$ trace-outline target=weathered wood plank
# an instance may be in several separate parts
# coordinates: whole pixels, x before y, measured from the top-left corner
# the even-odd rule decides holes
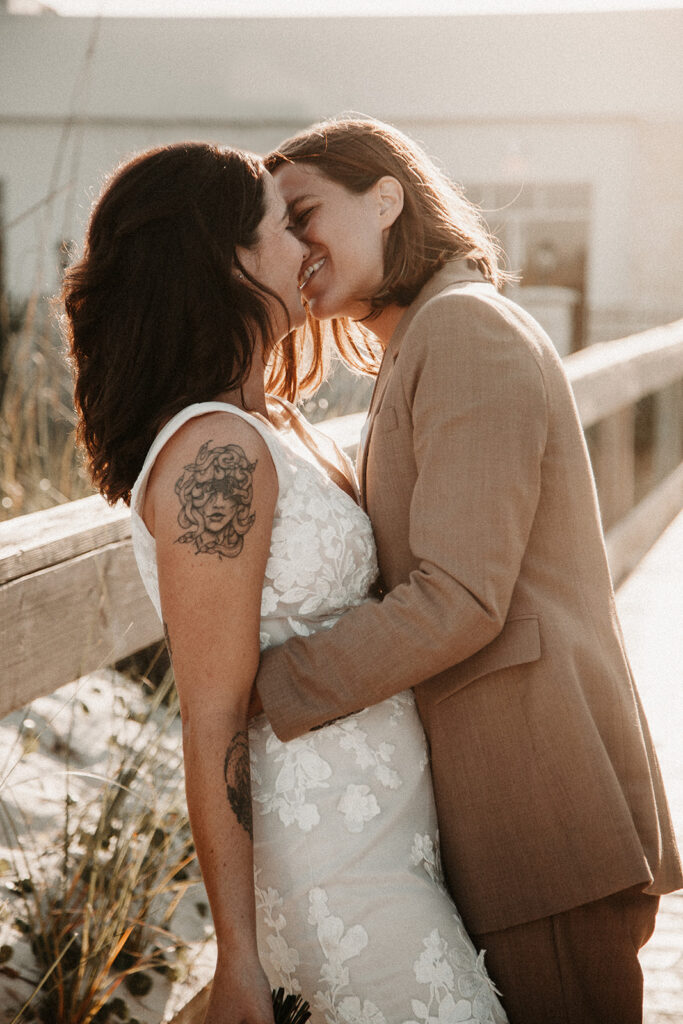
[[[82,674],[125,657],[161,638],[161,627],[137,573],[130,540],[117,542],[0,586],[0,648],[3,652],[0,689],[0,717]],[[614,580],[618,583],[635,565],[683,505],[683,463],[665,481],[609,532],[606,540]]]
[[[566,357],[564,363],[573,388],[582,424],[585,428],[631,405],[646,394],[657,391],[683,377],[683,319],[627,338],[597,344]]]
[[[683,462],[673,472],[633,508],[630,512],[607,532],[606,544],[610,568],[615,587],[618,587],[683,508]]]
[[[99,667],[108,665],[160,639],[162,635],[161,625],[139,577],[130,540],[123,540],[0,585],[0,717],[36,698]]]
[[[98,494],[89,497],[23,516],[0,523],[0,584],[18,578],[130,536],[130,512],[123,504],[112,509]]]

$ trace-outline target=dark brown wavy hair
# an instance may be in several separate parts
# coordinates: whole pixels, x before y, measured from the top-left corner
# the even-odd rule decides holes
[[[365,322],[371,324],[373,315],[390,305],[408,306],[433,274],[448,261],[459,258],[471,260],[487,280],[499,288],[508,276],[499,265],[501,251],[497,242],[490,234],[479,211],[464,195],[463,191],[440,170],[419,145],[392,126],[377,120],[361,117],[341,117],[319,123],[288,139],[265,158],[266,167],[272,172],[285,163],[306,163],[350,191],[359,194],[366,191],[383,176],[394,176],[404,189],[404,209],[389,230],[384,256],[384,277],[371,302],[372,310]],[[329,321],[329,327],[342,357],[349,365],[366,372],[376,372],[377,351],[363,330],[343,319]],[[309,315],[308,332],[319,340],[321,328]]]
[[[111,504],[120,499],[129,504],[131,489],[160,425],[188,404],[210,400],[224,390],[239,387],[248,375],[258,336],[264,339],[266,349],[272,340],[267,296],[281,300],[246,271],[236,256],[235,247],[253,248],[265,210],[264,166],[260,157],[205,143],[182,143],[145,151],[118,168],[107,181],[89,219],[82,258],[66,270],[61,296],[64,311],[61,319],[74,372],[75,405],[78,415],[77,440],[84,447],[92,480]],[[296,365],[273,373],[278,379],[266,385],[273,392],[295,401],[300,384]]]

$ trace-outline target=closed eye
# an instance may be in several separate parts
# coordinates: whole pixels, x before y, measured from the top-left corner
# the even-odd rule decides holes
[[[315,208],[315,206],[311,206],[306,208],[301,208],[290,214],[290,221],[288,227],[291,230],[296,230],[302,228],[306,224]]]

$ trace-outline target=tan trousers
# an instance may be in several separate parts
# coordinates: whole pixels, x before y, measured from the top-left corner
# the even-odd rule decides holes
[[[490,975],[499,990],[511,1024],[642,1024],[643,977],[637,953],[652,935],[660,897],[645,895],[637,886],[560,914],[501,931],[472,936],[475,944],[486,951],[485,961]]]

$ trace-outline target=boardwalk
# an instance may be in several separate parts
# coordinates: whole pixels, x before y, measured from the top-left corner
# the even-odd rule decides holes
[[[680,846],[683,850],[683,513],[681,513],[618,591],[617,600],[627,647],[660,760]],[[683,1019],[683,891],[663,899],[654,936],[644,950],[641,957],[645,973],[645,1024],[679,1024]]]

